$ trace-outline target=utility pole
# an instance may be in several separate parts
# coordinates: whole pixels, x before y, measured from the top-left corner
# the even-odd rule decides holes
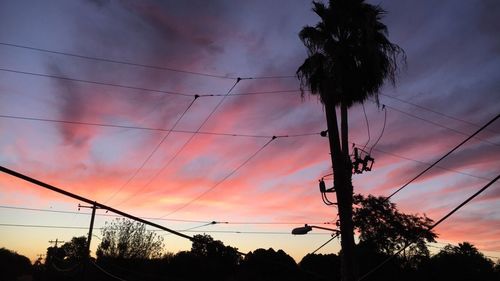
[[[99,207],[97,206],[95,202],[93,202],[95,203],[91,206],[78,205],[78,210],[80,210],[80,208],[87,208],[92,209],[91,219],[89,229],[87,241],[87,243],[86,260],[90,255],[90,248],[92,235],[94,223],[96,209],[101,207]]]
[[[92,211],[89,229],[86,248],[85,256],[83,258],[83,263],[81,279],[82,281],[85,280],[85,276],[86,268],[87,267],[90,260],[90,248],[95,217],[96,209],[101,207],[98,207],[96,202],[95,202],[90,206],[78,205],[78,210],[80,210],[80,208],[87,208],[92,209]]]

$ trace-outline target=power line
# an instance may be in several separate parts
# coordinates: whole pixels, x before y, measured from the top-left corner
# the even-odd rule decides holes
[[[26,49],[35,51],[48,53],[84,59],[117,64],[132,66],[140,67],[158,70],[168,71],[187,74],[202,76],[224,79],[234,79],[231,77],[215,74],[206,73],[184,70],[169,67],[161,66],[150,65],[119,60],[103,58],[84,55],[66,52],[45,49],[23,45],[13,44],[12,43],[0,42],[0,45],[8,46],[18,48]]]
[[[88,229],[88,226],[67,226],[47,225],[42,225],[22,224],[16,224],[0,223],[0,226],[11,227],[17,227],[36,228],[40,228],[59,229]],[[94,227],[94,229],[101,229],[103,228],[98,228]]]
[[[161,218],[165,217],[177,212],[178,211],[183,209],[190,205],[216,188],[245,165],[251,160],[258,154],[274,140],[278,137],[274,136],[255,152],[241,164],[233,170],[223,178],[214,185],[199,195],[192,199],[187,202],[181,206],[175,209],[167,214],[160,217]]]
[[[182,232],[189,231],[200,228],[211,225],[217,224],[219,222],[213,221],[212,222],[206,223],[205,224],[196,226],[182,230]]]
[[[113,87],[129,89],[149,92],[165,94],[173,95],[191,97],[195,95],[169,91],[140,87],[126,85],[111,83],[80,79],[50,74],[46,74],[30,72],[14,70],[10,69],[0,68],[0,72],[1,71],[19,74],[35,76],[49,78],[76,82],[90,84]]]
[[[31,208],[12,206],[10,206],[0,205],[0,208],[7,209],[22,210],[31,211],[48,212],[55,213],[70,214],[87,215],[91,215],[91,213],[79,212],[73,211],[55,210],[51,209]],[[196,223],[207,223],[207,221],[193,220],[180,219],[176,219],[170,218],[172,219],[164,218],[161,219],[149,217],[140,217],[140,218],[148,220],[156,220],[171,221],[175,222]],[[96,216],[111,217],[121,217],[123,216],[112,214],[102,214],[96,213]]]
[[[74,125],[92,126],[113,128],[128,129],[151,131],[166,132],[170,132],[192,134],[221,136],[237,137],[260,138],[269,138],[273,136],[272,134],[266,135],[249,134],[231,133],[222,133],[202,131],[197,131],[174,129],[168,129],[149,127],[140,126],[124,125],[101,123],[96,123],[79,121],[75,121],[54,119],[31,117],[0,114],[0,118],[19,120],[32,121],[54,123],[58,123]],[[286,135],[276,135],[282,138],[291,137],[301,137],[306,136],[319,135],[318,131],[311,133],[292,134]]]
[[[262,138],[270,138],[274,135],[238,134],[240,133],[223,133],[200,131],[194,131],[174,129],[167,129],[148,127],[135,126],[111,124],[75,121],[52,119],[20,116],[6,115],[0,115],[0,118],[12,119],[17,120],[33,121],[55,123],[59,123],[75,125],[92,126],[112,128],[130,129],[139,130],[154,131],[165,132],[186,133],[193,134],[222,136],[235,137]],[[402,159],[426,165],[431,165],[431,163],[418,160],[397,154],[375,148],[374,144],[369,151],[373,150]],[[440,166],[435,167],[452,172],[484,180],[491,180],[488,178],[482,177],[452,169],[447,168]],[[280,138],[289,138],[319,135],[318,131],[312,133],[292,134],[276,135]],[[383,130],[379,138],[380,139],[383,134]],[[324,177],[332,175],[332,174],[322,176]]]
[[[425,110],[432,113],[457,121],[470,125],[477,127],[481,127],[482,126],[475,123],[474,123],[446,114],[443,113],[415,103],[400,98],[385,94],[379,94],[381,95],[398,101],[407,104],[411,105],[420,109]],[[489,131],[495,133],[494,131],[488,130]]]
[[[375,151],[392,156],[398,158],[406,160],[415,162],[421,164],[430,166],[433,163],[430,163],[418,160],[389,152],[376,148],[374,148]],[[479,176],[464,172],[453,169],[448,168],[441,166],[435,165],[435,167],[443,170],[471,177],[483,180],[489,181],[492,179],[485,177]]]
[[[367,129],[367,133],[368,137],[367,141],[364,146],[363,149],[364,150],[369,143],[371,139],[370,128],[369,120],[368,119],[365,108],[364,103],[362,103],[362,107],[366,123]]]
[[[233,96],[237,96],[254,95],[273,94],[293,94],[300,93],[300,90],[276,90],[272,91],[261,91],[257,92],[237,93],[231,95]],[[224,94],[206,94],[202,95],[199,96],[203,97],[207,97],[224,96]]]
[[[228,230],[191,230],[176,230],[177,232],[198,233],[208,233],[231,234],[238,234],[261,235],[291,235],[291,232],[277,231],[250,231]],[[27,224],[18,224],[0,223],[0,226],[9,227],[35,228],[60,229],[84,229],[82,230],[88,229],[88,226],[69,226],[49,225]],[[320,236],[329,235],[328,233],[311,233],[307,235],[316,235]],[[104,229],[104,227],[93,227],[99,230]],[[154,229],[153,232],[162,231],[160,230]]]
[[[172,131],[173,130],[169,130],[167,133],[155,147],[142,163],[119,189],[104,202],[105,203],[109,202],[111,200],[130,183],[144,167],[158,150],[168,137]],[[176,121],[172,127],[172,129],[175,129],[178,124],[192,106],[196,100],[197,100],[198,96],[195,96],[194,98],[189,104]],[[123,203],[128,200],[125,200],[118,204],[118,205]],[[140,190],[134,194],[134,195],[138,194]]]
[[[429,166],[405,184],[399,188],[387,197],[387,201],[389,199],[403,189],[421,176],[437,164],[442,160],[448,156],[472,138],[491,124],[497,120],[500,116],[500,114],[498,114],[474,133],[461,142],[451,150],[444,155]]]
[[[432,230],[444,221],[461,208],[488,188],[500,178],[500,173],[499,175],[475,193],[469,197],[448,213],[443,217],[436,222],[431,226],[430,226],[428,230]],[[364,279],[375,272],[382,267],[388,262],[403,251],[408,247],[414,243],[414,242],[407,244],[398,251],[392,255],[375,267],[359,278],[358,281],[360,281]]]
[[[229,95],[239,82],[244,79],[238,77],[234,83],[227,92],[225,96],[219,101],[209,114],[199,126],[197,129],[183,145],[176,152],[156,174],[141,188],[141,190],[146,188],[170,165],[191,141],[194,137],[201,129],[220,106],[228,95]],[[123,201],[120,204],[128,200],[132,197],[138,194],[134,192],[134,194],[128,197]]]
[[[380,134],[376,141],[370,149],[368,154],[371,154],[372,151],[379,142],[382,137],[384,134],[386,126],[387,116],[387,111],[385,107],[385,105],[383,105],[384,115],[384,120],[382,129]],[[363,107],[364,109],[364,104]]]
[[[214,221],[218,224],[239,225],[299,225],[312,224],[329,224],[324,222],[277,222],[255,221]],[[30,211],[46,212],[55,213],[70,214],[87,215],[91,215],[91,213],[72,211],[56,210],[52,209],[32,208],[13,206],[0,205],[0,208],[5,209],[21,210]],[[140,217],[140,218],[148,220],[157,220],[179,222],[188,223],[192,223],[213,224],[213,221],[203,220],[174,219],[166,218]],[[112,214],[104,214],[96,213],[96,216],[111,217],[121,217],[123,216]]]
[[[0,165],[0,171],[15,177],[34,184],[69,197],[103,209],[105,209],[114,213],[122,216],[154,227],[171,233],[176,235],[193,241],[192,237],[186,235],[170,229],[158,224],[140,218],[129,214],[119,210],[105,205],[76,194],[67,191],[46,183],[4,167]]]
[[[336,233],[338,234],[331,235],[333,236],[323,244],[316,249],[312,252],[310,253],[313,254],[314,254],[328,244],[332,241],[339,236],[340,233]]]
[[[452,128],[441,124],[418,116],[404,111],[393,107],[392,106],[384,105],[387,107],[393,110],[401,113],[406,115],[434,125],[454,132],[465,136],[468,136],[468,134],[458,130]],[[496,146],[500,146],[500,144],[497,144],[481,138],[476,137],[476,139],[489,144]]]
[[[227,79],[232,80],[238,78],[225,75],[215,74],[188,70],[184,70],[176,68],[163,66],[152,65],[121,60],[98,57],[66,52],[46,49],[24,45],[10,43],[4,42],[0,42],[0,45],[24,49],[41,52],[54,54],[72,57],[89,60],[132,66],[145,68],[157,70],[168,71],[186,74],[209,77],[223,79]],[[260,76],[252,77],[249,79],[279,79],[294,78],[297,76],[288,75],[276,76]]]

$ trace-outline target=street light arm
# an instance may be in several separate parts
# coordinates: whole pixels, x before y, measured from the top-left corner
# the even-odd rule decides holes
[[[340,231],[337,229],[335,229],[323,227],[311,225],[310,227],[313,228],[319,229],[326,230],[338,233]]]
[[[306,234],[314,228],[319,229],[331,231],[337,234],[339,233],[339,230],[335,229],[317,226],[305,224],[304,227],[301,227],[295,228],[292,230],[292,234],[297,235],[302,235]]]

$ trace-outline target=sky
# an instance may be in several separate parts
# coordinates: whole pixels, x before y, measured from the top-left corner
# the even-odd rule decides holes
[[[309,235],[293,236],[291,230],[306,223],[335,228],[337,209],[322,203],[317,180],[332,172],[327,138],[319,136],[326,127],[324,108],[315,96],[301,96],[295,72],[308,54],[297,35],[301,28],[318,22],[310,1],[297,0],[253,1],[114,1],[110,0],[30,1],[0,1],[0,165],[134,215],[151,218],[156,222],[189,235],[205,233],[244,252],[262,248],[282,249],[298,261],[330,238],[329,231],[314,230]],[[375,161],[372,171],[352,176],[356,193],[388,196],[500,113],[500,19],[500,2],[493,0],[459,1],[374,1],[388,12],[382,20],[388,27],[390,40],[405,49],[408,64],[400,70],[395,86],[387,84],[380,91],[380,106],[370,100],[349,110],[350,141],[370,152]],[[87,234],[90,217],[88,208],[77,209],[79,202],[5,174],[0,174],[0,245],[34,259],[36,255],[45,253],[50,240],[68,241],[73,237]],[[433,168],[394,196],[392,200],[402,212],[429,216],[436,221],[498,175],[500,166],[500,121],[496,121]],[[500,185],[496,183],[436,228],[439,243],[471,242],[489,256],[500,258]],[[175,252],[191,248],[188,240],[158,231],[164,238],[166,251]],[[99,244],[100,228],[115,217],[103,210],[97,210],[92,250]],[[335,239],[318,253],[338,253],[339,241]],[[331,177],[326,177],[327,185],[332,186]]]

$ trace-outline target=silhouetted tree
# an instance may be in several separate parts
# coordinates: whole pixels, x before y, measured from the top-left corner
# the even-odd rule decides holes
[[[447,245],[437,254],[431,258],[430,266],[427,271],[429,275],[428,278],[432,280],[448,280],[461,281],[476,280],[489,281],[498,280],[498,275],[494,274],[493,262],[487,258],[481,253],[472,244],[465,242],[460,244],[457,246]]]
[[[225,246],[220,240],[215,240],[210,236],[205,234],[203,235],[195,235],[193,241],[191,251],[190,253],[200,260],[201,264],[201,272],[203,275],[203,279],[208,280],[224,280],[230,276],[233,275],[240,261],[240,256],[236,248]]]
[[[20,276],[30,274],[32,268],[30,260],[26,257],[18,254],[12,251],[5,248],[0,248],[0,272],[1,280],[10,281],[18,280],[16,279]]]
[[[285,280],[289,281],[298,280],[303,280],[302,276],[296,263],[288,254],[281,250],[276,251],[271,248],[267,250],[263,249],[258,249],[246,255],[241,264],[237,280],[252,281],[276,281]]]
[[[64,253],[66,261],[67,260],[73,262],[79,262],[86,258],[88,254],[87,251],[87,239],[84,235],[80,237],[73,237],[70,242],[68,242],[62,245],[61,248]]]
[[[324,254],[306,254],[299,263],[299,267],[304,270],[309,280],[340,280],[340,256],[333,254],[322,255]]]
[[[373,247],[376,251],[387,254],[393,254],[403,248],[408,247],[402,253],[402,257],[408,260],[420,257],[429,257],[429,252],[425,243],[431,242],[435,242],[436,235],[434,231],[428,229],[433,225],[433,220],[425,216],[406,214],[399,212],[396,207],[396,204],[392,203],[385,197],[377,197],[370,195],[366,197],[358,194],[354,196],[354,203],[358,206],[354,209],[353,218],[355,227],[359,232],[360,244],[365,244]]]
[[[387,198],[382,197],[355,195],[354,200],[355,206],[353,218],[356,230],[359,232],[359,242],[356,248],[361,273],[365,273],[372,269],[390,256],[396,253],[402,248],[407,247],[400,255],[393,259],[382,268],[373,274],[369,280],[418,280],[413,278],[417,276],[418,269],[424,263],[428,261],[430,254],[426,245],[427,242],[435,242],[436,234],[428,228],[433,224],[433,221],[425,216],[405,214],[398,211],[395,204],[390,202]]]
[[[157,258],[161,257],[163,249],[163,238],[152,231],[148,231],[143,223],[133,221],[125,219],[116,219],[110,223],[106,223],[105,227],[102,230],[102,240],[97,249],[96,253],[98,258],[107,257],[133,259],[142,259]]]
[[[63,260],[65,256],[65,254],[64,250],[60,247],[50,246],[52,247],[48,247],[47,250],[45,258],[45,264],[46,266],[50,266],[55,260]]]
[[[334,184],[336,191],[340,221],[342,254],[342,280],[355,280],[354,239],[353,235],[354,229],[352,218],[352,164],[350,158],[348,138],[348,116],[347,109],[355,103],[362,103],[368,98],[373,96],[377,99],[378,91],[386,79],[394,82],[397,69],[397,56],[403,53],[402,49],[387,39],[387,28],[380,20],[385,11],[378,6],[365,3],[361,0],[330,0],[328,7],[319,2],[313,2],[313,10],[322,20],[314,26],[306,26],[299,32],[299,37],[307,48],[308,57],[296,72],[301,84],[302,96],[305,88],[309,89],[313,95],[318,95],[325,108],[334,177]],[[336,110],[336,106],[340,107],[340,114],[341,118],[339,134]]]

